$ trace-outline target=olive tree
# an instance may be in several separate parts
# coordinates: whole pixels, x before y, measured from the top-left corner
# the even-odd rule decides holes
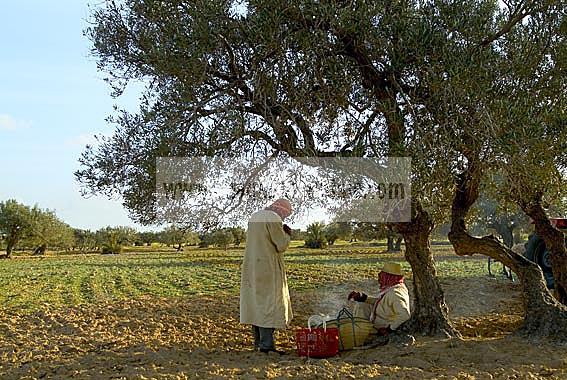
[[[6,257],[9,258],[13,250],[24,237],[29,234],[31,223],[31,211],[30,207],[21,204],[14,200],[8,200],[0,203],[0,233],[5,234],[6,248]]]
[[[210,238],[211,243],[218,247],[220,247],[227,251],[229,245],[234,242],[234,236],[229,229],[223,228],[212,232]]]
[[[33,248],[33,253],[39,255],[45,254],[48,248],[69,249],[74,246],[75,238],[74,233],[72,228],[58,218],[54,211],[48,210],[43,210],[35,206],[31,211],[31,221],[28,236],[23,243]]]
[[[325,240],[326,240],[329,245],[334,245],[335,241],[339,238],[340,232],[340,226],[336,223],[331,223],[327,225],[326,225],[324,229]]]
[[[246,241],[246,231],[244,228],[240,227],[230,227],[232,228],[228,228],[228,229],[233,236],[233,241],[235,246],[240,246],[241,243]]]
[[[189,244],[194,244],[197,242],[198,238],[194,232],[183,226],[171,225],[164,229],[160,234],[160,241],[165,244],[175,246],[177,251],[181,251],[184,245]]]
[[[514,100],[508,107],[510,115],[507,126],[514,131],[514,138],[500,146],[502,159],[500,167],[506,179],[502,192],[519,206],[532,220],[537,234],[543,239],[550,252],[554,278],[556,299],[567,305],[567,253],[564,234],[552,225],[548,216],[562,216],[553,213],[554,206],[562,204],[567,181],[566,174],[567,162],[567,131],[565,127],[567,123],[567,81],[565,75],[567,68],[567,15],[565,3],[558,3],[546,17],[535,19],[527,25],[522,32],[526,35],[540,34],[538,39],[531,39],[537,53],[525,51],[525,55],[529,57],[524,63],[524,69],[517,74],[521,81],[521,85],[514,89],[512,95]]]
[[[421,104],[434,90],[419,80],[419,73],[427,73],[431,65],[444,64],[446,27],[436,22],[437,14],[418,1],[397,2],[385,1],[366,2],[258,1],[243,2],[217,1],[172,2],[132,0],[123,2],[107,1],[93,13],[93,27],[86,31],[94,45],[93,52],[118,95],[130,80],[144,80],[148,88],[142,99],[139,114],[120,112],[113,118],[117,129],[112,137],[102,138],[98,146],[89,147],[81,159],[83,167],[76,174],[87,192],[122,194],[125,205],[140,223],[153,223],[159,215],[155,200],[155,159],[162,156],[236,156],[268,159],[275,157],[362,157],[409,156],[415,159],[412,176],[412,217],[410,222],[391,225],[405,239],[405,255],[412,268],[416,301],[408,329],[430,334],[458,334],[451,325],[430,249],[429,238],[442,206],[449,203],[451,179],[439,164],[445,153],[435,145],[425,146],[413,125],[419,123],[435,128]],[[453,10],[460,21],[478,10],[466,8]],[[485,28],[480,33],[490,34],[493,30]]]
[[[469,224],[481,231],[494,230],[508,248],[512,248],[515,242],[514,238],[517,231],[526,228],[528,224],[528,217],[514,202],[506,201],[500,196],[497,198],[485,189],[480,195],[471,213],[473,221]],[[500,185],[496,191],[500,191]],[[496,182],[491,179],[491,183]]]
[[[547,337],[565,339],[567,330],[565,319],[567,310],[553,298],[547,290],[539,267],[506,247],[492,236],[474,237],[468,232],[467,223],[470,212],[486,183],[494,183],[493,174],[505,179],[498,189],[500,202],[514,201],[536,222],[536,230],[554,234],[542,206],[542,199],[555,196],[563,180],[560,174],[565,154],[565,63],[565,2],[557,1],[530,2],[522,1],[509,1],[492,16],[484,18],[486,25],[495,24],[495,33],[478,35],[476,24],[458,23],[450,9],[440,14],[446,25],[453,25],[446,48],[452,51],[442,67],[428,73],[430,87],[436,86],[440,90],[432,93],[426,105],[437,124],[435,139],[445,148],[449,172],[455,183],[451,214],[452,223],[449,238],[458,255],[485,254],[509,266],[518,274],[523,289],[525,318],[521,331],[533,337]],[[558,270],[563,271],[564,240],[561,236],[556,242]],[[479,2],[489,9],[491,2]]]
[[[503,141],[508,110],[517,108],[515,88],[534,89],[534,85],[523,86],[523,74],[529,83],[529,70],[521,71],[524,60],[530,66],[529,48],[547,26],[552,25],[556,37],[563,24],[558,22],[565,5],[560,1],[508,1],[503,9],[493,0],[467,2],[447,1],[327,1],[247,1],[172,1],[132,0],[123,2],[107,1],[93,15],[93,27],[88,30],[100,68],[108,73],[116,94],[120,94],[130,80],[143,80],[148,85],[138,114],[122,112],[115,115],[116,132],[85,152],[77,175],[86,191],[121,194],[129,211],[140,222],[150,224],[158,218],[155,189],[156,158],[163,156],[216,156],[266,161],[276,157],[364,157],[407,156],[412,158],[412,216],[410,221],[389,226],[405,238],[405,257],[412,267],[415,303],[408,329],[426,333],[457,335],[450,322],[430,249],[430,236],[436,222],[447,215],[456,183],[460,192],[472,163],[480,160],[478,187],[487,169],[507,168]],[[458,253],[464,254],[463,243],[469,241],[464,222],[478,191],[472,191],[469,200],[453,199],[451,239]],[[252,201],[237,187],[231,200],[239,204]],[[537,46],[561,46],[561,41],[543,38]],[[247,184],[247,175],[242,175],[240,184]]]
[[[0,233],[5,234],[7,257],[10,257],[13,249],[19,245],[28,248],[32,249],[34,254],[44,254],[48,247],[63,249],[70,249],[74,244],[74,236],[73,229],[58,218],[54,211],[41,209],[38,205],[31,207],[20,204],[14,200],[9,200],[4,202],[0,202]]]
[[[90,250],[94,250],[97,247],[96,234],[90,230],[86,230],[74,228],[73,231],[74,237],[74,241],[73,250],[77,249],[80,251],[86,252]]]

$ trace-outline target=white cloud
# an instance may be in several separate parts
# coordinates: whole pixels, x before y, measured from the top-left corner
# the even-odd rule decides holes
[[[96,138],[95,140],[94,134],[83,134],[76,137],[68,139],[65,141],[66,145],[75,146],[80,146],[91,145],[95,143],[96,143]]]
[[[94,135],[101,136],[109,137],[112,135],[109,133],[102,133],[99,132],[95,133],[87,133],[65,140],[65,144],[69,146],[78,146],[83,147],[87,145],[96,145],[98,142]]]
[[[15,130],[25,129],[31,127],[31,122],[22,120],[18,120],[7,114],[0,114],[0,130],[14,131]]]

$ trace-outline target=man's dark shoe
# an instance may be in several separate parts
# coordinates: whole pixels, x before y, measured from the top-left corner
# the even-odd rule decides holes
[[[271,352],[272,352],[276,353],[280,355],[284,355],[288,354],[284,351],[273,349],[266,349],[260,348],[259,351],[263,353],[268,354]]]

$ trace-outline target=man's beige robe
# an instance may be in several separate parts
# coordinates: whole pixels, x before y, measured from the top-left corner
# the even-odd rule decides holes
[[[283,259],[283,253],[289,246],[290,236],[284,232],[281,217],[274,212],[269,210],[260,210],[253,214],[249,220],[248,227],[246,245],[242,267],[240,298],[240,322],[266,328],[287,328],[293,316],[291,306],[287,281]]]

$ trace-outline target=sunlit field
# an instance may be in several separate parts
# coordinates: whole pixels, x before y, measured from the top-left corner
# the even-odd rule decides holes
[[[307,360],[296,355],[294,330],[304,326],[310,314],[335,313],[346,303],[346,296],[351,289],[360,289],[372,294],[378,292],[376,276],[384,261],[400,262],[406,272],[412,298],[411,271],[402,254],[384,254],[384,248],[343,245],[319,250],[303,249],[296,244],[285,256],[295,318],[289,329],[276,333],[277,345],[289,353],[282,357],[253,352],[249,327],[239,324],[239,289],[242,248],[224,250],[188,248],[178,253],[171,249],[147,248],[119,255],[49,255],[45,257],[20,256],[0,262],[0,297],[3,307],[0,313],[0,377],[10,379],[68,378],[159,379],[279,379],[288,378],[343,379],[347,378],[456,379],[565,379],[567,374],[563,348],[547,344],[536,346],[513,334],[521,322],[521,301],[518,285],[500,277],[488,277],[485,257],[460,258],[446,245],[433,245],[438,275],[444,290],[452,321],[464,338],[449,340],[416,336],[415,345],[403,346],[393,343],[375,349],[349,351],[327,360]]]
[[[119,255],[82,254],[39,257],[24,256],[0,262],[0,300],[5,308],[31,311],[38,307],[86,305],[117,300],[131,299],[142,296],[173,297],[208,295],[238,295],[240,283],[240,266],[244,250],[242,248],[225,250],[213,249],[197,249],[189,247],[180,253],[156,247],[153,252],[146,248],[144,252],[132,252]],[[309,290],[323,285],[340,284],[347,280],[360,281],[375,277],[381,265],[386,261],[400,262],[407,273],[412,273],[402,254],[381,254],[384,248],[374,247],[353,247],[340,245],[327,249],[315,250],[296,247],[285,254],[290,289],[298,291]],[[456,257],[449,246],[435,246],[438,273],[443,278],[452,278],[482,276],[486,275],[486,263],[482,257],[467,259]]]

